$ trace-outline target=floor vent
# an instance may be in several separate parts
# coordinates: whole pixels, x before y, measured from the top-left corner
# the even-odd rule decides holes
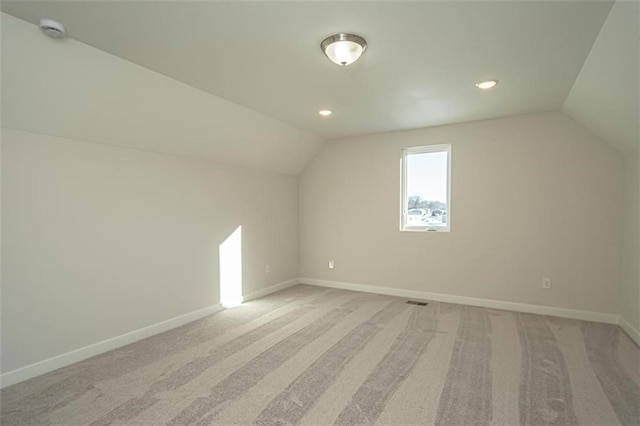
[[[426,302],[416,301],[412,300],[408,300],[406,303],[411,305],[426,306],[429,304]]]

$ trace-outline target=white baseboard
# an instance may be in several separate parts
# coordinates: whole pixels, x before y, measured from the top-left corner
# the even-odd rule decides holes
[[[247,301],[258,298],[263,297],[267,295],[293,286],[299,283],[299,280],[296,278],[290,280],[273,285],[266,288],[255,291],[243,296],[243,301]]]
[[[0,375],[0,389],[69,365],[157,334],[161,333],[218,312],[223,309],[220,305],[214,305],[209,307],[178,316],[149,326],[102,341],[50,358],[5,373]]]
[[[218,304],[182,315],[118,336],[93,344],[13,370],[0,375],[0,389],[72,364],[103,353],[169,330],[223,310],[222,306]],[[279,283],[243,296],[243,301],[247,301],[265,296],[298,284],[298,278]]]
[[[640,331],[634,328],[624,317],[620,317],[620,326],[639,347],[640,345]]]
[[[619,324],[636,343],[640,344],[640,332],[633,327],[629,322],[615,314],[603,313],[551,307],[493,300],[401,289],[306,278],[299,278],[286,281],[245,295],[242,300],[247,301],[265,296],[298,284],[304,284],[348,290],[389,295],[394,296],[429,300],[529,313],[547,315],[607,323]],[[41,361],[29,365],[0,375],[0,389],[69,365],[140,340],[172,329],[215,313],[223,309],[220,305],[214,305],[176,317],[118,336]]]
[[[429,300],[448,303],[459,304],[520,312],[545,315],[615,324],[619,324],[619,315],[613,314],[553,307],[477,298],[419,291],[401,289],[332,281],[308,278],[300,278],[299,283],[348,290],[365,292],[410,298]]]

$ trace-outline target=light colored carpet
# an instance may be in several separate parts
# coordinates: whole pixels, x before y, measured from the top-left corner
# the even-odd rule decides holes
[[[62,369],[2,390],[0,419],[3,425],[75,424],[82,425],[126,424],[261,424],[370,424],[397,425],[414,424],[591,425],[640,424],[640,351],[618,326],[433,302],[425,307],[406,304],[404,299],[301,285]]]

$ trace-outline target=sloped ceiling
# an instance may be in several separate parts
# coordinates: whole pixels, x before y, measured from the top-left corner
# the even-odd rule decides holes
[[[1,24],[2,46],[2,127],[65,137],[80,140],[208,160],[290,174],[299,174],[323,143],[323,138],[200,90],[71,39],[56,40],[43,36],[37,26],[2,13]]]
[[[640,146],[639,128],[640,118],[639,102],[640,102],[639,70],[640,56],[640,6],[639,2],[618,1],[613,6],[564,104],[563,111],[575,119],[601,138],[625,153],[637,150]]]
[[[33,23],[46,16],[65,23],[70,37],[316,135],[329,138],[438,125],[559,109],[563,104],[611,7],[611,1],[357,1],[319,2],[297,1],[2,1],[1,10]],[[326,60],[318,45],[324,38],[336,32],[352,32],[365,36],[370,46],[361,60],[344,69]],[[476,81],[491,78],[501,80],[497,88],[483,93],[474,87]],[[317,116],[318,109],[331,108],[335,114],[326,120]]]

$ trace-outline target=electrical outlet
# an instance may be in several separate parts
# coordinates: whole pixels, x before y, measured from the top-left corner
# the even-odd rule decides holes
[[[334,260],[330,260],[328,264],[329,269],[334,269],[335,265]]]
[[[270,264],[266,264],[265,269],[265,274],[269,274],[270,272]]]
[[[542,281],[542,288],[545,289],[551,289],[552,285],[551,280],[551,278],[543,278]]]

